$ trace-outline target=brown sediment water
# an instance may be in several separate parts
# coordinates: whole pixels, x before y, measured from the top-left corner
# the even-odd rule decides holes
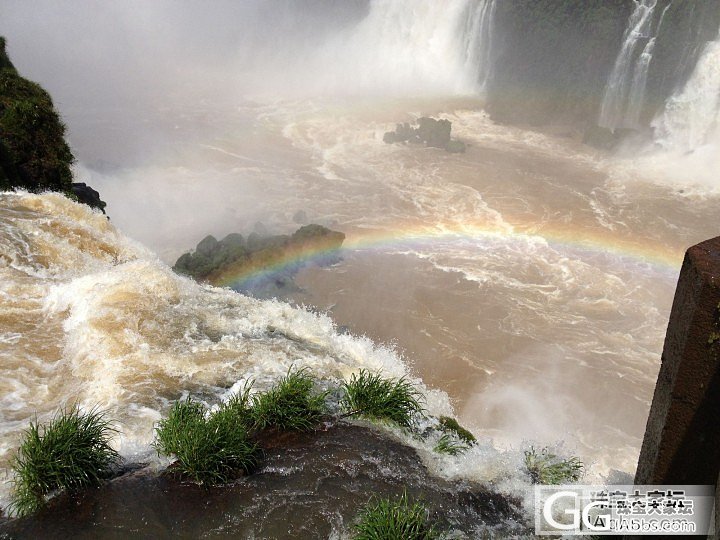
[[[492,123],[475,100],[429,100],[254,102],[232,111],[207,107],[203,114],[188,117],[171,156],[103,173],[84,168],[107,202],[111,221],[58,195],[1,194],[0,199],[1,389],[0,462],[5,469],[30,419],[47,420],[59,406],[71,402],[107,408],[122,432],[113,442],[127,461],[167,465],[152,451],[153,427],[173,401],[189,394],[214,405],[253,378],[257,389],[267,388],[292,366],[310,368],[321,380],[336,382],[363,367],[395,377],[407,376],[427,394],[428,413],[457,415],[483,442],[465,456],[439,459],[428,445],[394,434],[413,447],[431,472],[443,478],[502,483],[504,492],[519,494],[529,487],[521,466],[523,448],[558,444],[587,462],[589,479],[600,479],[612,469],[634,471],[683,248],[711,235],[720,227],[713,190],[691,189],[639,174],[634,163],[601,156],[568,139]],[[174,274],[167,265],[207,234],[249,233],[258,220],[273,232],[288,233],[299,227],[292,219],[299,209],[314,221],[347,234],[340,262],[324,268],[306,268],[295,280],[305,290],[288,299],[314,307],[312,311],[201,285]],[[469,144],[462,156],[412,145],[385,145],[382,132],[421,114],[435,114],[453,121],[453,134]],[[10,486],[6,482],[0,491],[3,506],[7,504]],[[182,140],[182,133],[202,134],[201,140]]]

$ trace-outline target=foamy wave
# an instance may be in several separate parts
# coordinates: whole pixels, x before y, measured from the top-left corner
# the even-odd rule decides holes
[[[87,408],[99,405],[118,421],[122,432],[115,443],[125,457],[158,462],[151,449],[154,425],[174,400],[191,393],[211,403],[219,401],[238,380],[255,379],[257,388],[267,387],[293,367],[309,367],[318,377],[339,380],[364,367],[395,377],[408,376],[425,392],[429,414],[441,415],[454,413],[446,393],[428,389],[410,373],[405,361],[391,348],[377,345],[367,338],[338,333],[331,318],[275,301],[259,301],[230,291],[200,284],[175,274],[150,252],[121,235],[101,216],[58,195],[19,194],[0,194],[0,209],[14,216],[2,228],[2,240],[29,254],[34,263],[0,270],[4,279],[16,281],[36,294],[15,300],[13,327],[0,342],[0,355],[17,358],[13,369],[3,371],[2,388],[3,402],[1,459],[6,460],[28,421],[36,414],[44,421],[61,405],[76,402]],[[13,226],[24,230],[22,243],[17,235],[9,234]],[[465,471],[471,476],[482,476],[488,469]],[[61,241],[70,229],[75,237],[73,241]],[[37,332],[46,334],[44,340],[32,341]],[[39,272],[37,268],[53,269],[52,273]],[[447,470],[444,474],[461,474]]]

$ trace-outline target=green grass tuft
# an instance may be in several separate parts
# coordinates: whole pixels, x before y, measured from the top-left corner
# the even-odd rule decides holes
[[[441,430],[448,434],[451,433],[455,435],[467,445],[470,446],[477,442],[475,437],[471,432],[459,425],[459,423],[454,418],[443,416],[439,418],[439,422]]]
[[[428,511],[421,502],[410,502],[406,493],[395,499],[381,499],[375,502],[371,502],[359,515],[359,520],[353,526],[355,540],[430,540],[440,538],[440,534],[429,521]]]
[[[250,410],[254,429],[261,430],[267,428],[274,427],[284,431],[308,431],[314,429],[320,422],[326,411],[325,400],[327,393],[313,393],[315,381],[306,368],[294,371],[291,368],[285,377],[269,390],[252,396],[252,406]]]
[[[105,413],[95,409],[85,413],[76,406],[58,412],[48,424],[42,425],[31,422],[29,427],[24,433],[24,438],[11,464],[15,473],[14,486],[10,508],[11,513],[20,516],[29,514],[44,506],[47,496],[58,490],[76,490],[99,484],[102,479],[108,476],[110,468],[119,460],[118,453],[110,447],[109,440],[116,431],[106,418]]]
[[[583,473],[584,465],[577,457],[563,459],[550,452],[548,448],[541,449],[539,453],[532,447],[524,452],[525,456],[524,461],[525,466],[533,484],[545,484],[556,485],[579,481]]]
[[[343,384],[345,395],[342,401],[342,405],[348,415],[358,414],[373,420],[387,420],[398,424],[404,427],[409,427],[413,420],[413,415],[422,414],[423,408],[421,404],[422,394],[403,378],[397,379],[384,378],[377,374],[362,370],[357,374],[353,374],[350,380]]]
[[[442,454],[446,454],[455,456],[460,454],[467,450],[468,446],[463,442],[452,436],[447,434],[443,434],[434,448],[434,451]]]
[[[247,403],[247,393],[243,397],[231,400],[212,413],[208,412],[202,404],[189,399],[175,403],[171,409],[168,418],[160,421],[157,427],[155,446],[159,455],[176,456],[175,468],[184,476],[198,483],[215,484],[226,483],[239,475],[255,468],[258,462],[258,448],[250,439],[246,425],[247,420],[241,413],[240,406],[243,400]]]

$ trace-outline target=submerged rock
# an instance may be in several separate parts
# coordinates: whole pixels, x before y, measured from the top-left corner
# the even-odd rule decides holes
[[[464,152],[466,148],[466,144],[460,141],[451,139],[451,122],[446,119],[442,119],[438,120],[430,117],[422,117],[417,120],[418,128],[413,128],[407,123],[397,124],[395,132],[386,132],[383,137],[383,141],[388,144],[404,142],[419,143],[424,144],[429,147],[443,148],[449,152],[454,153]]]
[[[98,488],[79,494],[64,494],[51,501],[46,509],[34,516],[0,524],[0,533],[15,538],[105,538],[144,537],[150,538],[233,536],[243,538],[335,538],[348,531],[361,508],[373,497],[397,496],[406,491],[410,497],[422,499],[429,510],[431,519],[444,531],[454,531],[454,538],[509,537],[528,533],[519,510],[520,502],[479,484],[461,481],[453,482],[430,475],[415,451],[368,428],[345,424],[338,424],[313,433],[292,433],[266,437],[261,443],[266,452],[260,470],[225,486],[208,487],[182,482],[170,474],[157,474],[147,469],[129,473]]]

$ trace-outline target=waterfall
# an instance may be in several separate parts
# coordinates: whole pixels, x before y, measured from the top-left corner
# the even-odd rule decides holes
[[[638,128],[643,105],[647,76],[655,44],[655,39],[667,7],[664,10],[659,23],[653,32],[653,13],[658,0],[634,0],[635,6],[623,36],[623,44],[607,83],[602,102],[598,125],[614,130],[619,127]],[[637,51],[643,40],[648,40],[639,56]]]
[[[320,53],[320,65],[314,72],[323,74],[320,81],[325,91],[401,95],[446,94],[482,94],[491,74],[493,61],[492,50],[495,11],[497,0],[447,0],[443,2],[432,0],[372,0],[366,17],[350,30],[329,41]]]
[[[471,84],[475,84],[478,91],[484,95],[493,65],[493,46],[494,18],[496,7],[496,0],[481,0],[474,5],[470,5],[469,14],[464,30],[465,72],[470,74]]]
[[[640,126],[640,119],[645,101],[645,94],[647,83],[649,68],[652,59],[658,33],[670,4],[668,4],[661,14],[655,34],[648,41],[637,61],[629,93],[628,106],[624,121],[627,127]]]
[[[710,147],[714,153],[720,148],[720,90],[720,37],[715,41],[708,43],[703,52],[694,71],[683,88],[669,99],[662,113],[652,124],[656,131],[656,142],[668,150],[687,153],[703,147]]]
[[[640,117],[644,103],[644,98],[647,81],[647,77],[650,63],[657,38],[653,37],[647,42],[646,46],[638,59],[637,64],[630,89],[627,110],[624,121],[627,126],[638,126],[640,123]]]

